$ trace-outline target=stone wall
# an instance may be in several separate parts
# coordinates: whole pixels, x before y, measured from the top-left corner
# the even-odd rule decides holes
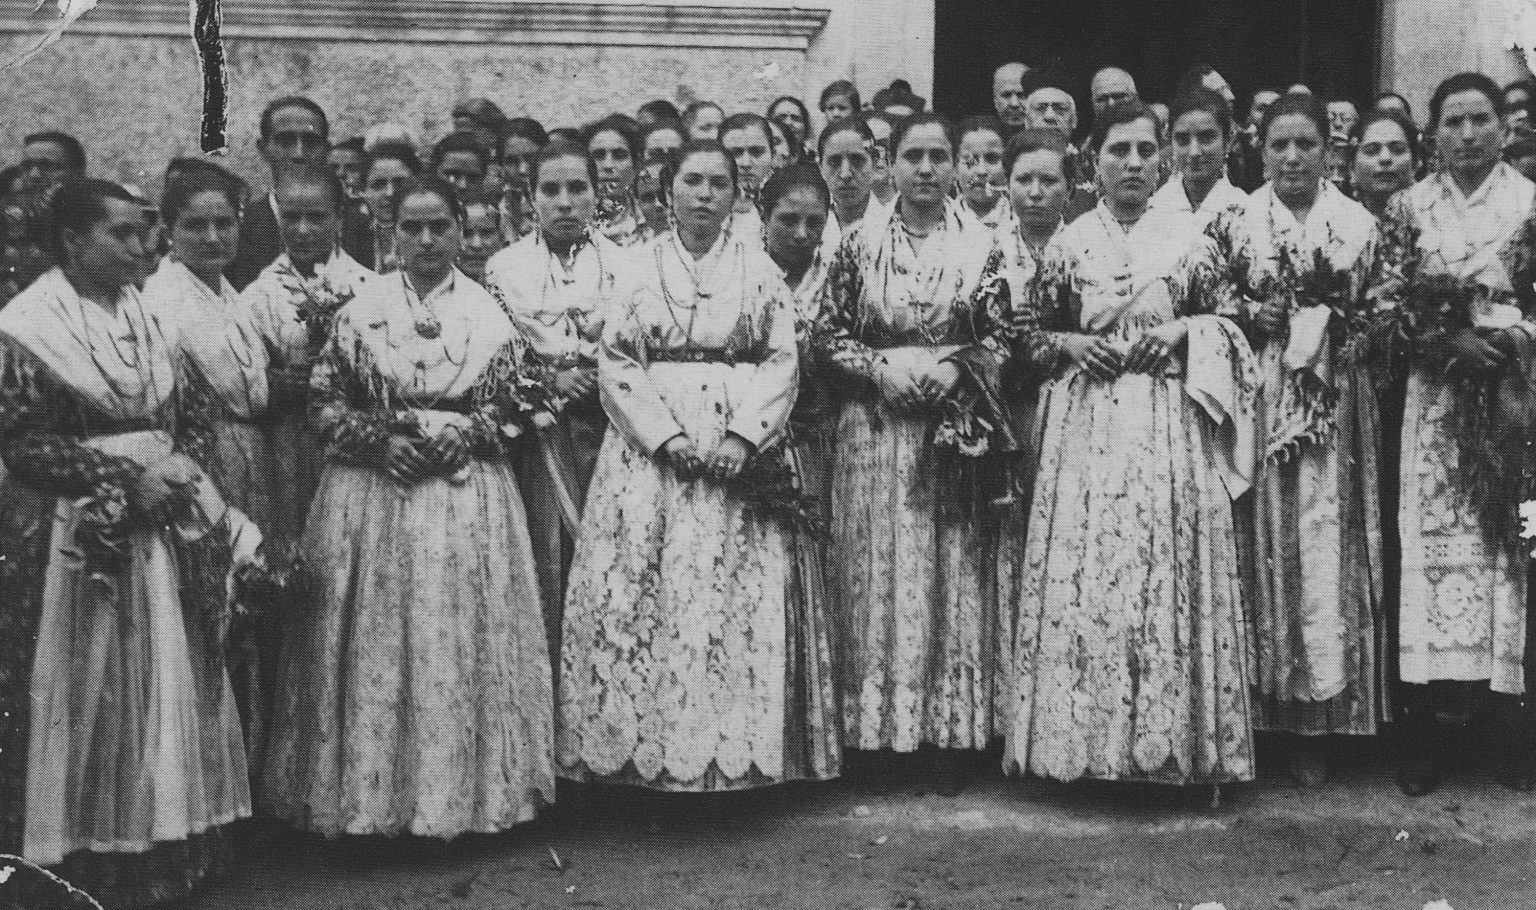
[[[254,148],[259,110],[274,96],[295,93],[312,96],[332,115],[334,139],[359,134],[375,122],[398,121],[429,142],[451,129],[450,109],[458,98],[492,97],[510,114],[529,114],[548,126],[571,125],[657,97],[683,104],[697,97],[720,101],[728,110],[762,110],[779,94],[800,95],[813,110],[821,86],[836,78],[853,78],[869,94],[900,74],[921,94],[931,94],[933,0],[830,0],[792,5],[785,0],[723,0],[681,8],[678,19],[601,20],[587,33],[547,14],[561,3],[521,4],[512,0],[429,0],[419,5],[430,10],[452,2],[486,14],[463,27],[411,15],[416,0],[363,0],[386,15],[353,27],[295,26],[284,20],[283,6],[313,10],[360,0],[266,0],[248,5],[225,2],[230,94],[230,164],[260,184],[266,176]],[[196,151],[201,86],[196,57],[185,31],[185,0],[104,0],[53,47],[8,72],[0,161],[15,161],[22,133],[53,127],[79,135],[91,156],[93,173],[155,187],[165,160]],[[539,7],[544,31],[486,17],[522,7]],[[0,35],[36,25],[0,16]],[[664,4],[620,4],[632,19],[635,8]],[[250,8],[266,9],[270,18],[255,17]]]
[[[1418,118],[1425,119],[1431,94],[1442,79],[1463,71],[1482,71],[1502,84],[1531,75],[1520,55],[1509,48],[1510,27],[1516,7],[1526,5],[1529,0],[1383,0],[1381,80],[1383,90],[1396,91],[1409,99]]]

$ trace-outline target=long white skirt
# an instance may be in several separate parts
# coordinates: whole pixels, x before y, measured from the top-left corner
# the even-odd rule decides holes
[[[407,833],[438,837],[499,831],[533,818],[542,802],[553,802],[551,677],[537,579],[523,504],[510,467],[505,461],[476,460],[462,485],[437,477],[404,489],[376,470],[340,464],[329,465],[318,488],[302,540],[319,587],[285,630],[282,667],[263,779],[262,800],[275,816],[325,835]]]
[[[609,429],[589,491],[565,605],[557,758],[562,775],[578,779],[602,778],[665,790],[739,789],[797,778],[823,778],[836,773],[835,742],[828,746],[833,708],[823,686],[802,684],[803,671],[817,660],[795,653],[797,632],[825,654],[825,631],[820,622],[807,628],[794,619],[807,606],[792,563],[790,538],[776,522],[756,517],[720,483],[704,480],[683,481]],[[756,370],[746,365],[658,363],[649,367],[649,376],[689,437],[706,453],[722,440],[731,417],[730,400],[739,400]]]

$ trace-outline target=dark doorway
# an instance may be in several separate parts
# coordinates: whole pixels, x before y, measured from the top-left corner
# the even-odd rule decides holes
[[[1087,110],[1087,79],[1101,65],[1118,65],[1133,73],[1144,100],[1168,100],[1182,72],[1196,62],[1209,62],[1229,80],[1239,98],[1237,114],[1242,115],[1252,91],[1263,87],[1284,88],[1303,81],[1321,96],[1369,100],[1374,91],[1377,70],[1380,11],[1376,0],[937,0],[934,108],[954,116],[991,111],[991,73],[1001,63],[1016,60],[1033,66],[1053,65],[1081,82],[1080,110]]]

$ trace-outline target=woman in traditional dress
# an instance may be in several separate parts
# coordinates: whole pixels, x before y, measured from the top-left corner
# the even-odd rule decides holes
[[[788,132],[792,150],[790,156],[792,161],[803,160],[814,148],[811,131],[812,127],[809,112],[804,102],[794,96],[781,96],[773,101],[768,107],[766,116],[768,120],[783,125]]]
[[[1408,314],[1413,337],[1402,434],[1399,528],[1402,549],[1398,656],[1405,704],[1399,785],[1409,795],[1424,795],[1438,786],[1448,731],[1442,717],[1466,718],[1477,707],[1492,708],[1490,731],[1498,776],[1516,790],[1531,788],[1536,739],[1526,706],[1527,594],[1528,545],[1517,539],[1516,504],[1530,495],[1529,428],[1505,417],[1530,409],[1531,352],[1536,225],[1531,221],[1536,186],[1499,159],[1498,88],[1481,74],[1460,74],[1442,82],[1432,97],[1429,124],[1443,168],[1391,200],[1382,219],[1381,296]]]
[[[643,221],[641,237],[643,242],[647,242],[670,230],[670,204],[667,193],[673,166],[669,161],[647,163],[637,173],[634,184],[634,196]]]
[[[764,224],[764,246],[792,292],[802,353],[802,372],[791,420],[795,450],[799,460],[801,481],[819,503],[823,520],[830,516],[830,465],[837,406],[827,377],[815,375],[807,347],[819,312],[829,267],[821,242],[831,210],[830,193],[816,166],[802,161],[771,175],[760,193],[759,205]],[[797,540],[795,545],[817,547],[821,542]]]
[[[365,196],[372,219],[374,246],[373,270],[381,274],[396,271],[399,267],[399,253],[396,242],[394,198],[400,187],[421,172],[421,164],[411,146],[402,143],[388,142],[376,146],[371,152],[365,180]]]
[[[756,114],[743,113],[731,115],[722,122],[720,130],[720,143],[732,157],[739,182],[739,189],[733,209],[729,229],[732,234],[747,242],[760,245],[762,240],[762,222],[757,206],[757,200],[761,187],[773,170],[772,153],[772,130],[768,120]]]
[[[771,170],[778,170],[800,159],[789,128],[780,121],[770,119],[766,121],[769,128],[772,142],[771,159]]]
[[[640,132],[641,154],[641,164],[648,165],[668,162],[674,159],[677,152],[684,140],[681,124],[675,120],[658,120],[643,127]]]
[[[558,763],[563,776],[674,791],[721,791],[836,775],[840,759],[833,707],[815,658],[825,648],[795,586],[785,508],[795,494],[781,445],[796,392],[798,362],[792,297],[769,256],[726,228],[737,191],[734,163],[718,143],[694,140],[683,147],[671,190],[678,230],[646,245],[609,305],[598,377],[611,425],[588,495],[566,602],[559,701]]]
[[[1248,588],[1255,637],[1259,729],[1292,733],[1292,771],[1298,782],[1315,787],[1327,777],[1319,737],[1330,734],[1371,735],[1387,719],[1378,476],[1380,431],[1377,401],[1361,350],[1374,306],[1365,296],[1377,240],[1372,215],[1325,179],[1327,114],[1316,97],[1292,95],[1269,106],[1258,133],[1269,181],[1237,208],[1217,215],[1191,258],[1193,307],[1232,315],[1246,328],[1259,360],[1262,385],[1252,515],[1254,551]]]
[[[533,160],[530,180],[540,230],[494,256],[487,267],[488,285],[529,343],[529,355],[553,375],[559,406],[555,425],[536,428],[533,438],[517,454],[544,603],[546,628],[553,660],[557,658],[566,576],[580,527],[580,514],[608,423],[601,404],[597,380],[597,351],[604,323],[603,307],[630,256],[594,228],[597,179],[594,163],[580,147],[558,142],[545,147]]]
[[[1411,120],[1394,109],[1372,111],[1362,119],[1360,143],[1353,157],[1353,184],[1357,199],[1374,217],[1383,217],[1388,202],[1394,194],[1414,184],[1414,175],[1422,157],[1417,130]]]
[[[619,246],[629,246],[641,240],[642,222],[631,194],[640,154],[639,138],[627,121],[615,115],[592,124],[583,131],[583,144],[597,169],[597,201],[596,222],[599,232]]]
[[[52,248],[61,266],[49,271],[0,312],[0,448],[8,473],[0,500],[0,705],[0,850],[51,867],[112,908],[131,908],[183,896],[223,861],[222,826],[251,813],[245,756],[235,705],[220,655],[225,576],[236,517],[187,453],[204,449],[208,436],[195,411],[180,412],[172,330],[147,308],[133,284],[142,278],[144,218],[129,192],[104,180],[70,180],[55,191]]]
[[[456,265],[466,276],[485,286],[488,261],[506,246],[500,222],[501,218],[497,195],[485,189],[476,188],[459,194],[466,213],[464,233]]]
[[[827,128],[837,123],[856,118],[863,109],[857,88],[849,80],[837,80],[827,85],[822,91],[819,100],[819,109],[825,119]]]
[[[340,247],[338,238],[345,198],[341,185],[326,168],[290,167],[277,172],[273,192],[284,250],[242,293],[241,306],[251,314],[268,353],[268,398],[271,415],[268,425],[275,486],[267,536],[298,540],[324,463],[308,405],[312,368],[329,338],[335,315],[376,274],[358,263]]]
[[[239,180],[215,164],[197,162],[169,178],[159,206],[171,239],[171,253],[144,285],[144,306],[171,331],[182,367],[181,394],[188,406],[200,409],[212,433],[202,463],[223,495],[269,534],[277,534],[282,492],[269,426],[268,350],[252,312],[222,273],[235,256],[245,188]],[[274,623],[259,623],[229,642],[229,671],[241,718],[253,780],[257,776],[269,709],[271,677],[274,673],[277,642]],[[292,399],[280,404],[292,409]]]
[[[1013,231],[1013,206],[1007,187],[1008,179],[1003,162],[1005,146],[1002,123],[993,115],[978,115],[960,123],[957,174],[958,198],[966,212],[987,227],[1005,236]]]
[[[910,753],[929,746],[937,788],[953,796],[963,784],[956,750],[983,750],[994,734],[993,693],[997,620],[989,505],[1004,494],[996,464],[1015,447],[996,392],[996,375],[1007,353],[1010,325],[1002,262],[993,234],[946,197],[956,174],[954,128],[940,115],[918,114],[899,124],[894,135],[898,203],[876,220],[867,215],[844,238],[830,271],[817,348],[848,389],[837,427],[832,486],[833,603],[838,604],[840,681],[848,747]]]
[[[1222,96],[1201,87],[1180,96],[1169,109],[1171,142],[1175,174],[1152,197],[1148,207],[1155,211],[1165,210],[1186,216],[1185,238],[1192,246],[1208,225],[1219,213],[1244,204],[1248,197],[1227,179],[1225,162],[1233,131],[1230,107]]]
[[[319,834],[410,834],[442,838],[503,830],[533,818],[541,804],[553,800],[551,681],[537,579],[522,500],[505,450],[538,405],[538,388],[523,375],[520,337],[493,297],[453,267],[465,215],[451,186],[431,177],[407,184],[394,199],[402,272],[367,282],[337,318],[333,340],[315,374],[321,436],[329,458],[304,533],[303,548],[312,578],[309,603],[295,611],[283,637],[282,673],[264,772],[263,802],[277,818]]]
[[[835,123],[822,132],[819,140],[818,155],[823,176],[831,192],[834,213],[828,224],[835,225],[840,232],[849,230],[865,216],[873,201],[872,184],[874,177],[875,155],[874,135],[863,121],[857,118],[850,118]]]
[[[1017,602],[1011,719],[1004,769],[1067,781],[1085,777],[1179,784],[1249,780],[1254,776],[1247,643],[1230,501],[1249,483],[1257,378],[1252,354],[1237,327],[1222,317],[1190,310],[1178,286],[1183,245],[1175,216],[1147,211],[1160,151],[1153,114],[1137,101],[1112,108],[1095,126],[1096,169],[1104,191],[1097,207],[1062,230],[1047,250],[1022,315],[1021,348],[1031,365],[1049,375],[1038,414],[1039,462]]]
[[[1023,299],[1035,280],[1049,244],[1065,225],[1063,215],[1077,181],[1076,157],[1058,131],[1027,127],[1012,135],[1005,149],[1003,161],[1012,211],[1012,230],[999,236],[1010,293]],[[1027,528],[1038,448],[1035,424],[1041,377],[1024,358],[1015,357],[1004,367],[1003,388],[1015,432],[1024,449],[1018,485],[1020,495],[1002,513],[998,555],[999,613],[996,700],[999,728],[1004,730],[1012,701],[1007,687],[1011,686],[1016,594],[1025,567],[1023,542]]]

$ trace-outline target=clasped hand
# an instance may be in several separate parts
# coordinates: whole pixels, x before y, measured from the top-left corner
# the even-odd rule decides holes
[[[424,439],[402,435],[390,436],[384,465],[392,479],[401,484],[413,484],[431,476],[444,476],[453,474],[465,467],[469,462],[471,455],[462,430],[455,426],[447,426],[433,438]]]
[[[202,472],[192,460],[183,454],[177,453],[147,465],[130,490],[130,503],[138,513],[155,525],[168,522],[178,507],[190,500],[194,492],[193,487],[202,477]]]
[[[753,452],[753,446],[745,439],[734,433],[728,433],[719,445],[706,456],[687,435],[678,433],[663,446],[662,455],[672,466],[681,479],[690,480],[705,476],[724,481],[732,479],[741,473]]]
[[[961,374],[958,366],[946,361],[940,361],[928,367],[914,370],[903,369],[890,363],[882,363],[877,369],[875,378],[883,399],[897,410],[910,411],[935,404],[949,397],[959,384]]]
[[[1154,373],[1163,368],[1187,337],[1187,328],[1182,321],[1174,320],[1147,330],[1132,346],[1129,351],[1123,352],[1110,340],[1102,336],[1081,334],[1069,336],[1063,343],[1067,355],[1073,363],[1094,379],[1109,381],[1125,373]]]
[[[1470,374],[1486,373],[1498,368],[1515,353],[1514,340],[1508,330],[1481,330],[1473,328],[1462,328],[1447,338],[1445,344],[1448,351],[1447,370]]]
[[[555,379],[557,393],[563,398],[570,401],[584,401],[590,398],[597,388],[596,370],[591,368],[572,367],[558,372]]]

